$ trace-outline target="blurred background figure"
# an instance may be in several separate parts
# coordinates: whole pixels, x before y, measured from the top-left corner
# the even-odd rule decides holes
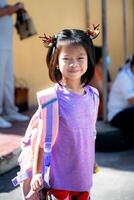
[[[127,60],[124,66],[120,70],[115,79],[111,88],[111,91],[109,96],[108,109],[108,119],[113,126],[123,129],[124,132],[125,130],[125,133],[130,133],[134,134],[134,55],[127,59]]]
[[[23,8],[24,6],[23,4],[19,2],[13,5],[8,5],[7,1],[5,0],[0,0],[0,128],[8,128],[12,126],[13,125],[9,122],[12,121],[24,121],[28,120],[28,116],[25,116],[19,113],[18,114],[18,109],[14,104],[14,82],[13,63],[13,58],[12,41],[13,27],[12,18],[12,14],[16,13],[19,9]]]
[[[95,71],[93,79],[91,81],[91,85],[97,88],[99,92],[100,97],[100,101],[98,115],[98,119],[101,120],[103,119],[103,64],[102,51],[102,47],[96,46],[95,47],[95,56],[96,60],[95,67]],[[111,79],[110,74],[108,68],[107,71],[107,90],[108,94],[110,90]],[[107,65],[111,64],[110,63],[110,58],[111,57],[107,56]]]

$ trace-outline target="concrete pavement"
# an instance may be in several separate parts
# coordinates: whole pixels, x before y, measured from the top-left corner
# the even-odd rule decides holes
[[[133,150],[129,150],[120,152],[97,152],[96,154],[96,158],[98,163],[100,167],[100,172],[94,175],[93,186],[91,193],[92,200],[134,200],[134,149],[131,149]],[[14,189],[10,181],[16,174],[18,170],[18,168],[16,168],[11,171],[0,176],[0,200],[22,200],[21,195],[20,189],[19,187],[15,188]]]
[[[20,153],[20,144],[21,140],[24,135],[24,134],[29,122],[13,122],[13,127],[12,127],[8,129],[0,129],[0,174],[2,174],[10,170],[18,165],[18,161],[17,160]],[[36,109],[35,106],[33,109],[32,107],[29,111],[22,113],[27,115],[30,117],[32,116]]]
[[[94,186],[92,192],[92,199],[95,200],[134,200],[134,149],[130,149],[132,150],[128,150],[120,152],[107,152],[103,153],[97,152],[96,157],[98,163],[100,167],[100,172],[94,176]]]

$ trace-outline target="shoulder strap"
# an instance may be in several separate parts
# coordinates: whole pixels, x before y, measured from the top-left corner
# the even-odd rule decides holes
[[[40,107],[41,105],[41,119],[44,119],[46,115],[46,119],[45,121],[43,120],[42,126],[41,130],[42,130],[40,138],[40,144],[43,149],[44,149],[43,168],[43,174],[45,185],[45,187],[49,187],[49,172],[50,168],[51,152],[52,146],[55,142],[57,135],[59,122],[58,109],[57,95],[55,91],[55,88],[49,88],[49,89],[42,91],[37,94],[39,105]]]
[[[48,172],[50,164],[51,151],[52,145],[54,145],[57,135],[59,123],[58,103],[57,99],[57,95],[54,87],[44,90],[43,90],[37,93],[37,97],[39,105],[39,111],[37,116],[36,114],[36,118],[38,115],[38,119],[39,121],[37,139],[35,140],[40,140],[40,145],[44,150],[44,155],[43,162],[44,168],[43,175],[45,180],[45,175],[49,173]],[[14,185],[15,186],[16,186],[27,179],[28,178],[32,176],[32,165],[30,170],[30,168],[29,168],[22,172],[19,172],[17,177],[15,177],[12,181]],[[29,141],[32,136],[32,134],[27,131],[26,133],[28,141],[26,141],[27,145],[31,145],[31,141],[30,143]],[[31,124],[33,124],[34,123],[30,123],[28,127],[28,130],[31,130]],[[25,151],[25,156],[29,156],[26,153]],[[35,146],[35,144],[33,147],[34,150]],[[48,182],[47,180],[44,181]],[[24,147],[26,150],[25,146]]]
[[[59,121],[59,113],[58,106],[57,95],[55,89],[55,87],[51,87],[51,88],[46,89],[39,92],[37,94],[38,103],[41,111],[40,115],[40,119],[46,119],[46,120],[42,122],[42,127],[40,128],[42,132],[41,133],[41,147],[44,143],[44,139],[46,136],[46,134],[52,135],[52,145],[54,144],[57,136]]]

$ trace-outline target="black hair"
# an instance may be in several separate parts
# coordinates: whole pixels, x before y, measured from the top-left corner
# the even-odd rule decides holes
[[[130,56],[126,59],[125,64],[131,63],[130,64],[130,66],[134,65],[134,54]]]
[[[134,66],[134,55],[133,53],[130,64],[132,66]]]
[[[99,64],[98,63],[102,57],[102,47],[98,46],[94,46],[95,52],[95,64]]]
[[[56,67],[58,63],[58,58],[61,47],[66,44],[71,45],[79,45],[83,46],[87,53],[88,61],[88,67],[86,72],[82,75],[81,80],[81,84],[87,85],[92,78],[94,74],[95,58],[93,43],[89,36],[84,31],[75,29],[64,29],[52,38],[52,46],[49,48],[46,59],[47,67],[48,65],[49,75],[50,79],[54,82],[60,83],[62,79],[62,75],[61,73]]]

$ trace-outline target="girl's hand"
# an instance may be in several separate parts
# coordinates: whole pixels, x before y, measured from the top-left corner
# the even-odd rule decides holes
[[[41,189],[43,187],[43,183],[42,174],[40,173],[36,173],[38,174],[33,175],[31,182],[31,188],[33,191],[37,191]]]
[[[99,167],[97,163],[96,162],[95,160],[94,167],[94,171],[93,171],[95,174],[99,172]]]

